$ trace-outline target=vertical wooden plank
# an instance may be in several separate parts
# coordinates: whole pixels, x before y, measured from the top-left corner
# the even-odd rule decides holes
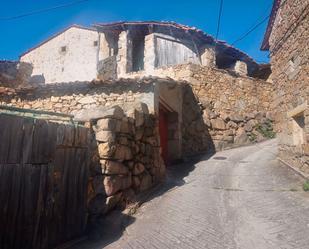
[[[41,165],[40,168],[40,179],[38,195],[36,206],[34,231],[33,240],[32,245],[33,243],[34,248],[44,248],[43,240],[44,232],[45,234],[44,227],[48,224],[44,224],[45,217],[44,216],[45,206],[44,199],[46,192],[46,186],[47,170],[47,166],[45,165]]]
[[[0,246],[3,248],[9,248],[9,244],[8,246],[9,240],[8,235],[10,232],[6,226],[8,218],[9,219],[10,218],[8,212],[9,205],[10,193],[12,186],[13,167],[9,165],[2,164],[1,167],[2,175],[1,173],[0,186],[0,204],[1,202],[0,209]]]
[[[7,249],[50,248],[82,234],[85,227],[87,182],[87,156],[88,150],[80,147],[86,147],[88,140],[88,130],[84,128],[47,122],[43,120],[34,120],[29,118],[13,117],[5,118],[0,115],[0,141],[8,141],[0,144],[0,161],[21,162],[21,164],[0,164],[0,249]],[[57,148],[57,143],[61,146]]]
[[[73,202],[73,195],[72,191],[73,177],[74,179],[73,173],[74,175],[72,168],[70,167],[73,162],[74,162],[75,150],[70,148],[65,149],[65,154],[64,173],[63,178],[64,186],[63,184],[64,190],[63,188],[64,194],[65,204],[63,208],[63,212],[65,216],[64,232],[65,234],[64,240],[68,240],[70,238],[71,234],[70,228],[71,229],[72,228],[71,223],[72,225],[71,213],[71,209]]]
[[[48,122],[47,125],[48,133],[46,134],[47,136],[47,141],[49,144],[49,148],[47,152],[47,161],[49,162],[53,161],[52,160],[55,156],[56,147],[57,143],[57,128],[59,125],[59,124],[51,122]]]
[[[21,159],[22,150],[23,132],[23,127],[24,119],[21,117],[15,117],[13,118],[15,119],[11,120],[9,129],[10,139],[8,145],[9,143],[9,151],[7,161],[9,163],[15,164],[16,163],[20,163]]]
[[[22,154],[22,161],[24,164],[28,164],[31,163],[32,155],[33,136],[34,130],[34,119],[29,118],[25,118],[24,120],[23,127],[23,142],[22,147],[23,151]]]
[[[70,125],[65,125],[65,129],[64,140],[63,145],[71,147],[74,145],[75,135],[76,130],[75,130],[74,126]]]
[[[63,185],[64,185],[63,179],[64,171],[64,167],[63,167],[65,159],[65,153],[64,155],[65,150],[62,148],[57,148],[55,153],[55,157],[53,162],[52,163],[53,167],[54,179],[53,178],[54,184],[54,204],[53,215],[56,229],[55,234],[55,241],[59,242],[63,240],[63,232],[64,228],[63,226],[65,215],[63,212],[63,208],[65,201],[64,192],[63,194],[64,189]]]
[[[19,207],[19,203],[21,186],[22,170],[19,164],[14,165],[10,164],[9,167],[11,167],[13,172],[11,180],[11,186],[8,203],[7,213],[7,217],[8,217],[5,223],[5,228],[6,226],[7,231],[9,231],[8,238],[9,244],[12,249],[15,248],[15,236],[17,228],[16,225]]]
[[[50,149],[50,145],[48,142],[48,135],[47,137],[48,131],[48,125],[46,121],[44,120],[37,119],[35,122],[34,127],[33,139],[32,150],[31,163],[36,164],[47,164],[48,162],[48,157]]]
[[[14,117],[8,115],[2,114],[0,114],[0,142],[1,140],[0,147],[0,163],[6,164],[7,162],[9,152],[10,134],[12,130],[11,129],[11,124],[13,123]]]
[[[25,176],[24,174],[25,181],[24,188],[23,210],[23,216],[22,223],[23,221],[22,235],[21,240],[24,245],[24,248],[34,248],[33,244],[34,228],[36,215],[36,206],[38,199],[40,185],[40,181],[41,171],[40,166],[33,166],[30,164],[26,164],[24,167]]]
[[[79,215],[80,219],[79,224],[79,232],[81,235],[86,226],[87,208],[87,195],[88,175],[88,151],[87,149],[83,149],[79,151],[81,152],[81,158],[76,159],[81,163],[77,164],[80,166],[80,172],[78,182],[78,186],[77,191],[79,198],[78,196]]]
[[[24,222],[24,204],[26,200],[25,199],[25,187],[26,189],[25,183],[26,185],[25,178],[26,170],[23,164],[18,165],[18,167],[20,172],[20,179],[19,188],[20,188],[18,200],[18,208],[16,218],[15,228],[14,243],[14,248],[26,248],[25,245],[23,238]],[[22,149],[22,148],[19,144],[20,149]]]
[[[64,144],[65,138],[64,139],[65,135],[65,125],[63,124],[59,124],[57,127],[57,140],[56,145],[59,146]]]

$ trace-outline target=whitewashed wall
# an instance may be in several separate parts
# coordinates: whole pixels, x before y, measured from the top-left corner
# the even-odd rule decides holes
[[[97,77],[97,59],[98,47],[94,45],[94,41],[98,41],[98,35],[97,31],[88,30],[76,27],[72,27],[44,44],[21,57],[21,61],[31,63],[33,66],[33,72],[32,74],[33,78],[44,78],[45,83],[67,82],[82,81],[91,81]],[[62,52],[60,48],[66,45],[66,52]]]

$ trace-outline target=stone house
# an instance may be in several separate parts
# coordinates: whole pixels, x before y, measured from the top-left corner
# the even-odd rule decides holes
[[[120,22],[104,24],[96,24],[91,28],[74,25],[69,27],[21,55],[20,61],[32,64],[33,68],[31,83],[49,83],[83,81],[90,81],[98,78],[102,80],[140,76],[160,75],[160,69],[164,67],[190,63],[229,70],[241,75],[253,76],[259,69],[259,65],[251,58],[241,51],[221,41],[215,41],[214,38],[200,30],[172,22]]]
[[[97,74],[98,54],[98,41],[99,35],[95,29],[73,25],[58,33],[22,54],[20,57],[20,61],[32,64],[33,68],[32,76],[30,82],[43,84],[46,83],[67,82],[82,81],[90,81],[96,78]]]
[[[232,70],[243,75],[252,75],[258,68],[258,64],[246,54],[220,41],[215,42],[214,38],[200,30],[172,22],[139,21],[141,22],[120,22],[104,24],[95,24],[94,26],[102,36],[100,41],[103,57],[100,58],[99,73],[99,77],[105,78],[112,76],[107,73],[114,72],[113,77],[130,77],[156,75],[157,73],[156,69],[164,68],[164,67],[190,63],[222,69]]]
[[[309,102],[309,46],[308,42],[309,34],[309,0],[275,0],[267,29],[262,46],[262,50],[269,50],[271,59],[271,64],[272,72],[271,77],[274,87],[274,96],[273,109],[276,110],[276,128],[279,134],[279,158],[304,174],[309,176],[309,110],[308,106]]]

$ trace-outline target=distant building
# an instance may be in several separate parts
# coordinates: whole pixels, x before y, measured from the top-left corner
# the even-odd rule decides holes
[[[262,46],[262,50],[270,50],[272,73],[271,78],[273,82],[275,90],[274,108],[277,113],[276,117],[277,129],[279,133],[279,157],[296,169],[309,176],[309,110],[308,106],[309,102],[309,8],[309,0],[275,0],[270,19]]]
[[[171,22],[120,22],[105,24],[97,24],[90,28],[74,25],[57,34],[21,55],[20,60],[33,64],[32,83],[49,83],[83,81],[90,81],[97,78],[102,79],[128,77],[138,74],[143,76],[156,75],[155,70],[167,66],[190,63],[230,70],[242,75],[253,76],[259,68],[258,64],[246,54],[220,41],[216,42],[214,38],[197,29]]]
[[[99,36],[97,31],[91,28],[87,28],[75,25],[73,25],[58,33],[51,37],[47,40],[39,44],[35,47],[29,50],[20,56],[20,61],[32,64],[33,68],[31,83],[50,83],[63,82],[86,81],[90,81],[96,78],[97,74],[98,52],[98,42]]]

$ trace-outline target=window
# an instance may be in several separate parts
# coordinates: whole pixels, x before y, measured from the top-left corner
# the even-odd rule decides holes
[[[61,49],[62,54],[63,53],[67,51],[67,46],[62,46]]]
[[[98,45],[98,41],[94,41],[93,44],[94,47],[97,47]]]
[[[135,72],[139,71],[144,70],[144,56],[145,40],[145,36],[141,34],[135,34],[137,35],[133,36],[132,43],[132,71]]]

